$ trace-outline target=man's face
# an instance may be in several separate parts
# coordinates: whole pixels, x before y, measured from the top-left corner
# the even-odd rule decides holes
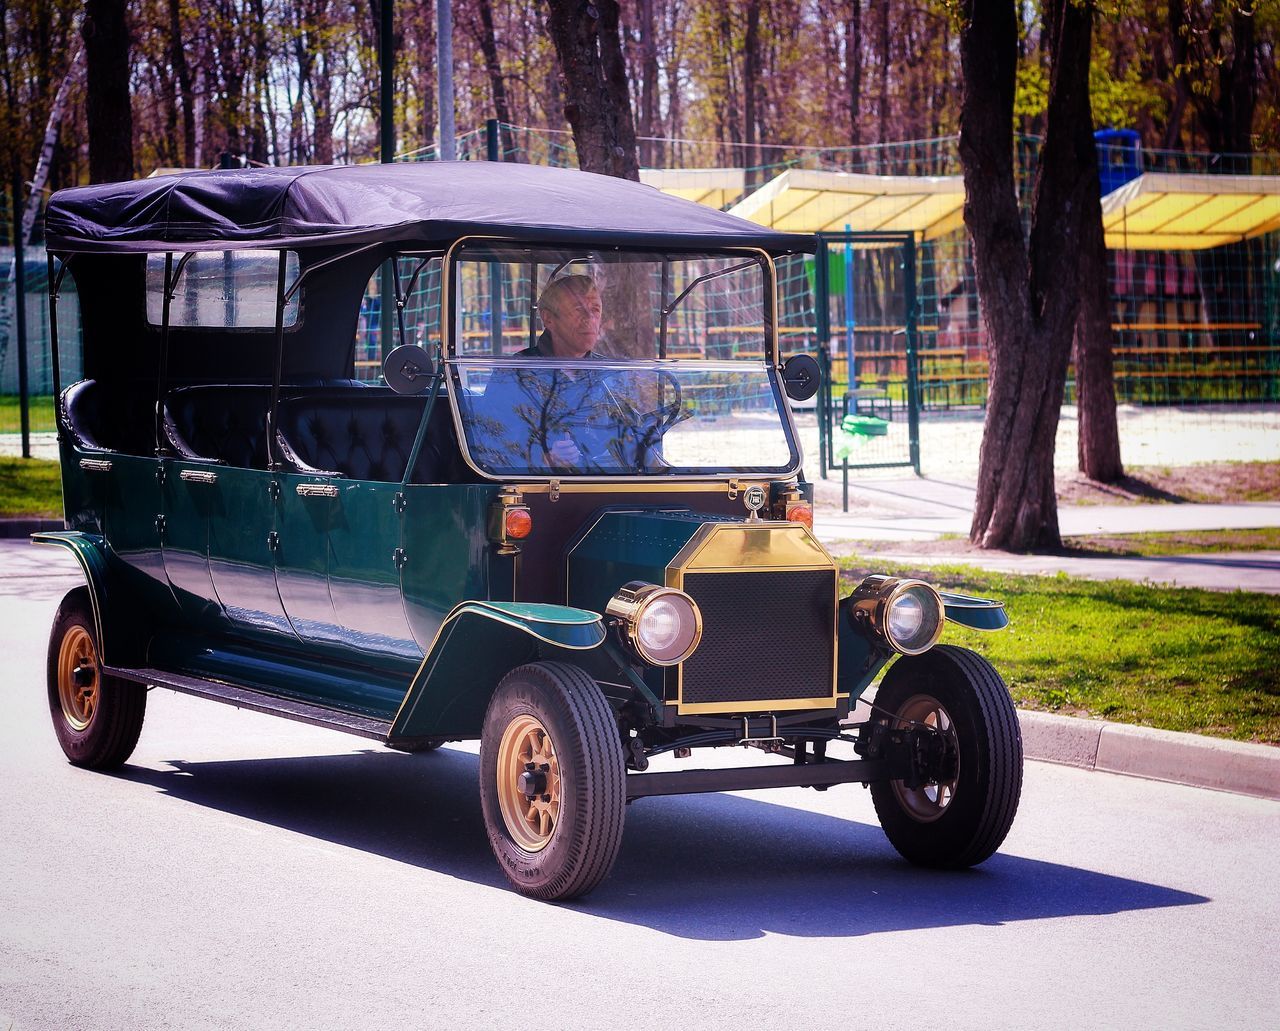
[[[579,358],[584,356],[596,346],[601,333],[602,303],[598,292],[593,288],[580,293],[572,291],[564,291],[555,298],[552,304],[543,306],[540,312],[542,320],[551,337],[553,354],[558,357],[569,358]]]

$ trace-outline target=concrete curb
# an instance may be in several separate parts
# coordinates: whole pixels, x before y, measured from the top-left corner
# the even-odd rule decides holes
[[[35,532],[52,531],[59,531],[65,529],[64,520],[33,517],[0,517],[0,539],[24,538]]]
[[[1025,710],[1018,710],[1026,757],[1089,769],[1280,800],[1280,748],[1211,738],[1196,735]]]

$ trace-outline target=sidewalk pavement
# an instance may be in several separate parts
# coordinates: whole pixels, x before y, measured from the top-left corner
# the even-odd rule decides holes
[[[815,515],[815,528],[824,543],[843,540],[928,541],[948,535],[968,536],[977,489],[971,484],[928,478],[905,477],[894,479],[853,481],[850,486],[851,500],[859,505],[847,512],[819,501]],[[1148,503],[1109,505],[1060,505],[1058,509],[1060,531],[1065,536],[1105,533],[1166,532],[1262,528],[1280,526],[1280,501],[1221,504],[1176,503]]]
[[[883,541],[890,546],[875,549],[875,557],[888,563],[915,565],[974,565],[986,570],[1035,575],[1065,574],[1088,579],[1115,579],[1217,590],[1242,590],[1280,594],[1280,552],[1215,552],[1145,558],[1114,556],[1023,555],[1004,552],[915,554],[893,551],[891,542],[932,541],[949,534],[967,538],[976,491],[972,484],[928,478],[911,477],[888,480],[864,480],[851,485],[851,497],[859,506],[846,513],[831,505],[818,504],[814,527],[821,541],[839,552],[845,540]],[[1280,502],[1251,502],[1230,504],[1146,503],[1119,505],[1059,505],[1059,528],[1064,536],[1263,528],[1280,526]]]

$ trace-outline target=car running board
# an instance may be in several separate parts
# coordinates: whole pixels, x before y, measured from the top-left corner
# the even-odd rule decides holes
[[[211,680],[149,668],[125,668],[103,667],[103,674],[216,701],[242,708],[380,741],[386,743],[391,730],[390,721],[345,712],[295,699],[281,697],[264,692]]]

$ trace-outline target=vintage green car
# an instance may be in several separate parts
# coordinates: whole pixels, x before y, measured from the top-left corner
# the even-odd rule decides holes
[[[813,250],[812,238],[783,235],[630,182],[548,167],[465,163],[204,171],[56,193],[47,212],[51,324],[70,275],[82,307],[82,356],[52,355],[59,382],[58,424],[67,530],[34,538],[73,551],[87,580],[61,603],[48,650],[48,697],[58,739],[72,763],[102,769],[123,764],[138,741],[149,687],[166,688],[356,734],[408,752],[478,738],[481,805],[494,854],[517,891],[547,900],[587,893],[607,875],[619,850],[627,804],[648,795],[790,786],[869,785],[885,834],[908,861],[950,869],[982,862],[1000,846],[1015,817],[1023,772],[1017,716],[999,674],[975,652],[937,644],[946,620],[994,631],[1008,622],[1000,603],[946,594],[923,582],[872,575],[841,600],[837,564],[812,534],[812,496],[788,399],[811,396],[818,382],[812,357],[780,357],[777,262]],[[752,746],[761,763],[682,770],[693,748]],[[894,656],[863,722],[853,711]]]

